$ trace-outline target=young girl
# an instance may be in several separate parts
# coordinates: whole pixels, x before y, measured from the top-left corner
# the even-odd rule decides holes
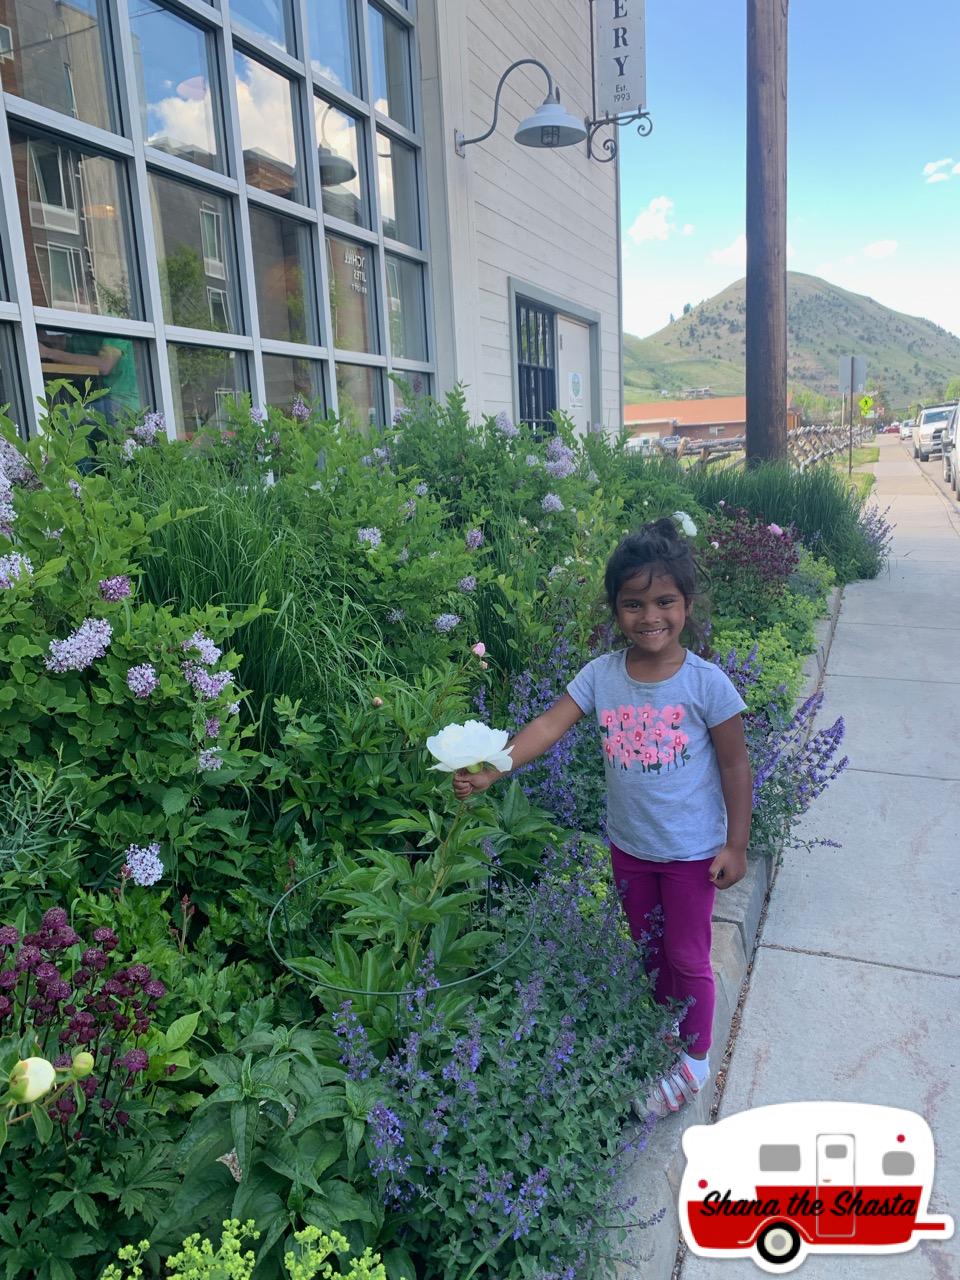
[[[745,875],[752,802],[752,782],[741,715],[746,706],[729,679],[717,666],[696,656],[681,644],[697,589],[697,571],[690,546],[671,519],[661,519],[624,538],[608,560],[605,575],[606,598],[628,646],[594,659],[578,673],[556,704],[521,730],[508,746],[515,769],[543,754],[585,714],[597,714],[607,783],[607,826],[614,877],[634,939],[647,945],[645,960],[659,1003],[675,1000],[689,1005],[677,1030],[690,1046],[638,1107],[662,1116],[677,1110],[703,1088],[709,1076],[709,1053],[715,996],[711,960],[711,920],[716,888],[728,889]],[[487,788],[504,773],[490,769],[477,773],[457,772],[452,781],[460,799]]]

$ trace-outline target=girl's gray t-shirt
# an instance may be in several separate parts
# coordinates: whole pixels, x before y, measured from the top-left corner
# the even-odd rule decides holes
[[[718,763],[709,730],[747,709],[731,680],[714,664],[686,651],[682,667],[668,680],[652,683],[636,681],[626,672],[626,648],[598,657],[581,670],[566,689],[585,714],[596,712],[607,783],[607,832],[611,841],[624,852],[655,861],[695,860],[710,857],[727,841],[727,822]]]

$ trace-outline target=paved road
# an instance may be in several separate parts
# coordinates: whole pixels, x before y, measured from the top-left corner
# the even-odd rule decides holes
[[[851,767],[805,819],[804,835],[840,839],[843,848],[789,852],[775,884],[724,1094],[720,1118],[755,1105],[807,1099],[832,1099],[902,1106],[923,1113],[934,1131],[938,1163],[929,1210],[960,1216],[960,679],[957,663],[960,628],[960,513],[943,495],[941,461],[918,464],[894,436],[881,436],[875,496],[896,523],[890,568],[877,580],[847,587],[825,677],[825,722],[844,715]],[[804,1280],[960,1280],[960,1231],[948,1242],[922,1244],[910,1253],[880,1257],[835,1254],[808,1258],[800,1272]],[[751,1260],[706,1260],[687,1255],[681,1280],[754,1280],[761,1274]]]

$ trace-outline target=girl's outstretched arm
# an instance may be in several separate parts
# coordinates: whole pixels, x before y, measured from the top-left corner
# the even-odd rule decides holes
[[[507,746],[513,762],[513,768],[517,768],[531,761],[550,749],[584,714],[580,707],[568,693],[564,693],[560,699],[544,713],[520,730]],[[476,773],[470,773],[463,769],[453,774],[453,789],[458,798],[464,799],[473,793],[485,790],[494,782],[505,775],[504,771],[489,769]]]
[[[711,862],[710,875],[719,889],[727,888],[738,882],[747,873],[746,852],[749,839],[752,810],[752,777],[747,750],[742,716],[738,714],[709,730],[716,753],[727,816],[727,841]]]

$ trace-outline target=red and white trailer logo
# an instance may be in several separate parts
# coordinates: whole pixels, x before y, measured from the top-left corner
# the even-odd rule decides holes
[[[953,1218],[926,1212],[934,1173],[934,1142],[928,1123],[914,1112],[880,1105],[832,1102],[803,1102],[760,1107],[722,1119],[713,1125],[688,1127],[682,1138],[687,1162],[680,1193],[680,1221],[690,1251],[705,1257],[735,1257],[749,1254],[763,1270],[780,1275],[797,1268],[810,1253],[847,1252],[878,1254],[906,1252],[923,1239],[945,1240],[953,1236]]]

